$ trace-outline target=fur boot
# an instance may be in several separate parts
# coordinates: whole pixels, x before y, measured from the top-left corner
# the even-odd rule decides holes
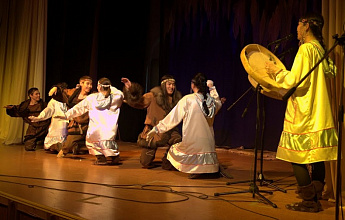
[[[313,183],[310,184],[306,186],[298,186],[298,193],[301,198],[302,198],[302,202],[295,203],[286,205],[286,208],[290,210],[296,211],[307,212],[317,212],[322,211],[322,208],[320,203],[317,199],[315,187]]]
[[[323,182],[319,181],[312,181],[312,182],[314,185],[317,197],[318,200],[322,200],[322,194],[324,189],[324,185],[325,185]]]

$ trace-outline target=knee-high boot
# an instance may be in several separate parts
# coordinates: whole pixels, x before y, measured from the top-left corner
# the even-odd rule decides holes
[[[317,212],[322,211],[321,205],[317,198],[316,193],[315,187],[313,183],[310,184],[306,186],[298,186],[298,192],[299,196],[303,199],[301,200],[303,201],[295,203],[286,205],[286,208],[294,211],[311,212]]]
[[[325,185],[323,182],[319,181],[312,181],[312,182],[314,185],[318,201],[319,200],[323,199],[322,198],[322,194],[324,189],[324,185]]]

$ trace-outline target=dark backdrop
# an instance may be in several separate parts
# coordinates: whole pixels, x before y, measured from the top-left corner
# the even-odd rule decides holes
[[[177,78],[177,87],[184,95],[190,92],[190,79],[198,72],[203,72],[213,81],[221,97],[226,97],[227,101],[217,116],[214,124],[216,144],[220,146],[253,148],[255,141],[256,117],[256,99],[254,91],[250,90],[243,98],[239,99],[251,86],[240,60],[240,53],[243,47],[253,43],[265,46],[272,41],[292,33],[296,35],[296,29],[299,16],[308,11],[321,12],[321,0],[259,1],[252,0],[220,1],[165,0],[119,1],[102,0],[72,1],[48,1],[47,86],[47,90],[57,82],[65,81],[73,88],[82,75],[90,75],[95,79],[94,87],[98,78],[108,77],[116,88],[123,89],[119,79],[124,76],[145,86],[148,80],[147,69],[145,62],[148,58],[147,51],[151,49],[147,37],[154,32],[160,32],[159,74],[152,77],[160,77],[168,72]],[[282,128],[285,106],[284,102],[263,96],[265,105],[266,118],[265,122],[264,145],[267,150],[276,150]],[[146,111],[133,109],[124,104],[121,110],[119,125],[121,140],[135,142],[138,134],[142,129]],[[290,69],[297,49],[297,39],[282,44],[275,54],[290,51],[282,61]],[[159,10],[159,28],[152,28],[151,23],[153,10]],[[242,118],[243,110],[248,107],[247,113]],[[237,103],[228,111],[228,106]]]
[[[67,83],[71,89],[79,82],[79,78],[84,75],[89,75],[94,78],[93,89],[96,90],[97,80],[102,77],[106,77],[110,79],[113,85],[119,89],[122,89],[121,77],[127,77],[136,82],[143,83],[145,78],[143,74],[147,24],[149,9],[149,1],[138,1],[134,4],[130,1],[103,1],[97,0],[75,1],[63,0],[65,1],[48,1],[48,23],[47,58],[47,92],[55,83],[63,81]],[[136,141],[138,134],[142,129],[145,116],[145,111],[131,108],[124,103],[121,110],[119,122],[120,138],[126,141]]]

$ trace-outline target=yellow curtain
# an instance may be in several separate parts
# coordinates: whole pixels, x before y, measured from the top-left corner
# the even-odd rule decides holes
[[[344,32],[345,12],[345,2],[342,0],[323,0],[322,3],[322,12],[325,22],[324,30],[323,35],[325,39],[325,43],[329,49],[334,45],[335,41],[333,38],[333,35],[338,34],[340,37]],[[343,59],[343,52],[341,46],[337,46],[334,51],[330,55],[336,63],[338,70],[338,74],[336,78],[331,82],[331,91],[333,102],[333,107],[335,119],[335,122],[338,123],[338,112],[340,93],[344,91],[344,85],[341,85],[341,77],[342,73]],[[329,197],[335,199],[336,190],[337,170],[337,161],[326,163],[326,192]],[[342,126],[343,130],[342,135],[342,155],[345,155],[344,152],[344,123],[340,126]],[[343,177],[342,186],[343,190],[345,185]],[[342,167],[344,167],[344,160],[341,161]],[[342,171],[342,175],[344,178],[344,168]]]
[[[1,0],[0,3],[0,104],[1,108],[0,117],[0,138],[3,139],[5,144],[21,143],[24,133],[25,135],[23,120],[19,118],[12,118],[6,115],[6,111],[2,107],[9,104],[18,104],[28,98],[27,94],[27,90],[32,87],[37,87],[41,92],[42,98],[45,93],[46,48],[47,18],[47,0]]]

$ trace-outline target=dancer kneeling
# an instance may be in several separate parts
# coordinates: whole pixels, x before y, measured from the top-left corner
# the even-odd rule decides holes
[[[118,124],[118,120],[123,99],[123,93],[119,90],[111,86],[110,80],[106,78],[101,78],[98,82],[98,93],[91,94],[72,108],[67,111],[64,118],[69,119],[79,116],[89,111],[89,124],[86,137],[86,145],[89,151],[89,153],[96,156],[96,165],[106,165],[108,157],[110,160],[110,164],[119,164],[119,153],[117,144],[115,141]]]
[[[44,149],[53,152],[59,152],[62,146],[66,139],[67,133],[67,120],[56,118],[54,117],[59,115],[62,116],[67,111],[67,107],[65,103],[60,102],[52,98],[49,102],[46,108],[42,111],[40,113],[37,117],[35,116],[29,116],[28,118],[33,122],[37,122],[46,120],[52,118],[48,131],[48,133],[44,140]],[[63,89],[68,87],[66,83],[59,83],[58,86]],[[50,91],[49,96],[52,96],[52,93]]]
[[[158,147],[168,146],[168,148],[162,159],[162,168],[166,170],[175,170],[171,164],[166,158],[166,156],[170,146],[181,141],[181,136],[177,127],[170,129],[170,131],[163,134],[154,135],[153,139],[149,142],[145,140],[148,132],[173,109],[182,96],[180,92],[177,90],[174,77],[170,75],[163,75],[160,86],[156,86],[147,93],[143,94],[143,88],[138,83],[132,82],[127,78],[122,78],[121,80],[125,85],[123,90],[125,102],[130,106],[139,109],[146,109],[147,115],[146,113],[145,125],[143,131],[138,136],[137,142],[138,146],[142,148],[140,159],[143,168],[147,168],[148,169],[157,167],[154,161]]]
[[[190,94],[183,97],[165,118],[160,121],[147,135],[147,139],[149,142],[156,133],[163,133],[168,131],[176,126],[183,120],[182,133],[182,141],[171,146],[167,158],[177,170],[190,174],[189,178],[197,178],[203,176],[209,176],[208,174],[214,174],[215,177],[219,177],[219,164],[215,148],[215,144],[213,128],[213,118],[222,105],[219,99],[218,102],[207,93],[208,89],[206,76],[199,72],[193,79],[191,83],[193,94]]]

